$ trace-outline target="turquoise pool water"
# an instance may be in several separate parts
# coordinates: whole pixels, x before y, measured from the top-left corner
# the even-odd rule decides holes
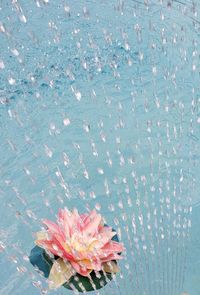
[[[43,217],[55,220],[58,208],[66,206],[70,209],[76,207],[82,212],[96,208],[117,231],[126,248],[125,259],[120,263],[121,273],[109,285],[95,294],[180,295],[184,293],[191,295],[200,295],[200,263],[199,212],[200,208],[199,157],[200,100],[199,95],[199,38],[200,26],[199,19],[200,5],[195,1],[135,0],[96,1],[32,0],[11,1],[3,0],[0,4],[0,159],[0,294],[29,295],[40,294],[71,294],[64,288],[49,293],[45,279],[36,272],[27,259],[34,244],[34,232],[40,229],[40,221]]]

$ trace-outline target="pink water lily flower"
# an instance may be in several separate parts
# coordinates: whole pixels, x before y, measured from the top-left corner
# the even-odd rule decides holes
[[[75,208],[72,212],[65,208],[66,209],[60,209],[58,214],[57,223],[54,223],[48,220],[43,220],[44,226],[46,224],[47,230],[38,233],[36,244],[55,255],[69,262],[75,271],[76,272],[83,276],[88,276],[92,270],[101,271],[106,262],[121,259],[120,253],[124,250],[123,244],[112,240],[113,236],[117,233],[112,231],[112,228],[104,225],[101,215],[94,210],[87,214],[79,214]]]

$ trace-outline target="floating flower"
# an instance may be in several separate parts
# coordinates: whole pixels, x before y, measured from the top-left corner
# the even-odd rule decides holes
[[[49,275],[50,286],[54,288],[58,287],[69,281],[71,277],[77,274],[83,277],[90,277],[91,272],[117,273],[119,270],[116,260],[121,259],[120,253],[124,250],[123,244],[113,239],[116,233],[112,228],[104,224],[102,216],[94,210],[87,214],[79,214],[76,208],[72,212],[65,208],[66,209],[60,209],[58,214],[57,223],[54,223],[49,220],[42,220],[47,229],[37,233],[37,238],[36,243],[39,247],[44,249],[46,253],[52,254],[57,258],[54,262]]]

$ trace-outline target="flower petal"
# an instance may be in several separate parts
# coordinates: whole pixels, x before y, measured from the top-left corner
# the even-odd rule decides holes
[[[42,240],[36,240],[35,243],[40,247],[46,250],[47,251],[51,252],[54,255],[59,256],[59,254],[60,254],[58,250],[53,247],[53,245],[52,241]]]
[[[108,262],[104,262],[102,265],[102,269],[107,273],[116,273],[120,271],[120,270],[116,262],[114,261],[110,261]]]
[[[83,276],[88,276],[92,270],[85,268],[81,267],[79,264],[79,263],[72,261],[70,261],[70,262],[72,266],[75,270],[75,271]]]
[[[80,217],[77,209],[74,209],[71,213],[67,208],[63,208],[65,209],[59,211],[58,220],[58,222],[60,222],[63,228],[63,229],[66,239],[69,239],[73,234],[75,232],[78,230],[79,230],[79,224],[81,219]]]
[[[83,222],[85,222],[87,217],[88,217],[88,214],[86,213],[84,213],[80,215],[80,219],[81,218]]]
[[[107,231],[109,232],[104,232],[98,235],[99,245],[95,245],[96,249],[97,247],[101,247],[102,248],[103,247],[112,240],[112,239],[116,234],[116,232],[112,231]]]
[[[56,256],[58,256],[64,258],[68,260],[74,260],[73,255],[72,255],[66,251],[68,250],[64,248],[63,244],[59,243],[60,242],[56,239],[52,239],[54,240],[36,240],[35,243],[40,247],[50,252]]]
[[[41,240],[48,239],[49,238],[48,233],[44,231],[41,231],[36,233],[37,240]]]
[[[110,253],[115,252],[119,253],[121,252],[125,249],[124,248],[123,244],[118,242],[112,241],[111,241],[105,245],[103,245],[105,246],[101,248],[102,251],[107,252],[112,252]]]
[[[110,261],[115,260],[119,260],[124,258],[118,254],[114,253],[114,254],[105,255],[105,254],[101,256],[101,262],[103,262],[101,263]]]
[[[91,220],[97,215],[96,210],[92,210],[89,214],[83,214],[81,215],[85,215],[84,218],[84,225],[87,226],[88,224],[88,222],[89,224]]]
[[[52,289],[57,288],[61,286],[66,282],[68,282],[71,277],[75,274],[75,272],[73,268],[69,262],[63,260],[63,259],[60,258],[56,260],[55,261],[51,269],[49,276],[49,285],[50,289]]]
[[[59,226],[55,223],[47,219],[43,219],[42,222],[42,223],[46,225],[48,229],[52,232],[58,232],[60,230]]]
[[[64,240],[65,238],[65,236],[63,232],[59,226],[59,225],[55,223],[50,221],[50,220],[45,219],[41,222],[46,225],[48,229],[48,233],[52,234],[56,233],[54,234],[60,234]]]
[[[67,240],[70,236],[70,230],[68,222],[68,220],[66,220],[65,212],[65,208],[63,211],[63,209],[59,209],[58,216],[58,223],[63,229],[64,235],[65,233],[65,237]]]
[[[52,234],[52,240],[53,244],[54,244],[59,248],[62,253],[63,251],[63,255],[57,255],[60,256],[69,260],[73,260],[73,256],[70,252],[70,248],[67,244],[62,238],[58,233],[58,235],[54,234],[53,236]]]
[[[101,221],[101,215],[96,213],[96,211],[93,212],[95,213],[91,213],[89,217],[88,215],[88,219],[86,224],[83,229],[84,234],[93,236],[94,234],[98,232],[98,227]]]
[[[98,271],[102,270],[102,266],[100,260],[84,259],[85,260],[81,260],[79,263],[80,266],[87,269],[91,270],[95,270]]]

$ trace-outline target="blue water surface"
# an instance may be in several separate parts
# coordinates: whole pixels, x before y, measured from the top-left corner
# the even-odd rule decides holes
[[[112,282],[95,294],[146,295],[200,295],[200,244],[199,231],[200,213],[199,152],[200,104],[199,63],[200,3],[193,1],[137,0],[79,0],[26,0],[14,1],[2,0],[0,4],[0,199],[0,295],[73,294],[62,287],[56,291],[48,291],[47,281],[36,272],[28,260],[28,256],[34,245],[34,233],[40,229],[42,218],[55,219],[59,207],[78,208],[81,213],[96,208],[105,218],[107,223],[116,229],[119,237],[125,244],[126,252],[120,264],[121,272]]]

